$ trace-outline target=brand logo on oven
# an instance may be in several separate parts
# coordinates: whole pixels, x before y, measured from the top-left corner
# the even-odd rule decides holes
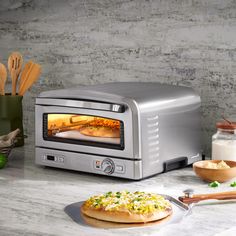
[[[112,106],[112,110],[115,112],[118,112],[121,108],[121,106],[116,104]]]

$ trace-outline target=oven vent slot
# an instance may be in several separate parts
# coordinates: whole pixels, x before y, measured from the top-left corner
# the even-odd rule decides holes
[[[151,162],[155,162],[158,161],[159,157],[159,148],[160,150],[159,143],[159,119],[158,115],[154,115],[156,116],[148,117],[147,120],[147,128],[148,146],[148,153],[149,159]]]

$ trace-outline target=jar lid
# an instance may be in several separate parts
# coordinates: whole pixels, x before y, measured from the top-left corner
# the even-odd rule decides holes
[[[233,122],[222,121],[221,122],[217,122],[216,125],[216,127],[222,129],[231,130],[236,129],[236,122],[231,121]]]

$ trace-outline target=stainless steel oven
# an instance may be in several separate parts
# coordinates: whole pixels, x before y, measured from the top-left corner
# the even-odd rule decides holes
[[[111,83],[102,85],[84,86],[74,89],[56,90],[41,93],[36,100],[35,112],[36,118],[36,163],[42,165],[114,176],[132,179],[139,179],[171,169],[182,167],[201,159],[200,124],[200,97],[190,88],[151,83]]]

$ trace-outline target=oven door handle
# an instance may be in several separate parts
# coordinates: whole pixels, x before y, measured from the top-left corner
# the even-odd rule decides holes
[[[125,110],[125,106],[121,104],[106,103],[102,102],[97,102],[80,100],[76,100],[60,99],[40,98],[36,98],[36,105],[54,106],[69,107],[73,107],[85,109],[100,110],[114,112],[119,113],[123,113]]]

